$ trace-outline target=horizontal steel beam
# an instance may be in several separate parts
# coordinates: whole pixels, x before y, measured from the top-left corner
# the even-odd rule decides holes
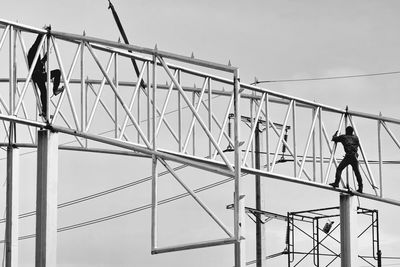
[[[179,245],[153,249],[151,253],[154,254],[158,254],[162,253],[179,251],[186,250],[201,248],[216,246],[233,244],[236,242],[236,238],[228,238],[224,239],[221,239],[209,241],[206,241],[194,243]]]
[[[57,38],[69,41],[80,42],[87,42],[94,43],[115,48],[150,55],[159,55],[163,57],[187,63],[204,67],[232,73],[236,68],[231,66],[193,58],[188,56],[184,56],[164,51],[142,47],[135,45],[129,45],[117,42],[107,40],[99,38],[80,35],[56,31],[51,31],[52,35]],[[6,26],[11,25],[18,29],[30,32],[37,33],[41,33],[45,34],[48,32],[46,30],[29,26],[23,24],[10,21],[2,19],[0,19],[0,25]]]
[[[360,197],[377,201],[394,205],[400,206],[400,201],[392,199],[387,198],[383,198],[373,195],[365,193],[359,193],[355,191],[351,191],[334,187],[320,183],[315,182],[311,181],[294,178],[286,175],[279,174],[267,172],[251,168],[242,167],[242,172],[244,173],[263,176],[263,177],[270,178],[283,181],[296,183],[309,186],[316,187],[322,189],[333,191],[345,194],[354,195]]]

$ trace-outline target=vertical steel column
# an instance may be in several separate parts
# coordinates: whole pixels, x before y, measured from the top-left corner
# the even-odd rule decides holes
[[[19,196],[18,192],[19,184],[19,150],[12,145],[15,141],[15,123],[10,122],[10,137],[9,145],[7,148],[7,180],[6,203],[6,218],[5,251],[5,255],[6,267],[18,267],[18,237],[19,229],[18,225],[19,201]]]
[[[46,111],[45,109],[46,115],[46,121],[50,121],[50,97],[50,84],[51,80],[50,65],[50,54],[51,38],[49,34],[46,39],[46,52],[47,56],[46,69],[47,74],[46,91]]]
[[[315,183],[316,179],[316,138],[315,129],[315,125],[313,125],[312,136],[312,149],[313,165],[312,163],[313,169],[313,180]],[[314,121],[315,116],[317,116],[318,110],[319,109],[313,108],[312,111],[312,117]],[[306,158],[306,155],[305,156]]]
[[[36,254],[35,267],[51,267],[56,266],[57,231],[57,195],[58,173],[58,134],[47,130],[38,130],[38,137],[37,162],[37,187],[36,220]]]
[[[5,251],[6,267],[18,267],[18,212],[19,202],[18,190],[19,184],[19,154],[18,149],[15,149],[13,144],[16,140],[16,124],[10,121],[9,140],[9,144],[7,150],[7,175],[6,179],[7,183],[6,194],[6,226],[5,241],[6,239]],[[16,33],[13,26],[10,27],[9,38],[10,49],[9,58],[9,105],[10,115],[14,115],[16,84]]]
[[[265,224],[262,223],[261,218],[257,217],[256,220],[256,266],[261,267],[266,266],[266,249],[265,244],[266,246],[265,229]],[[256,210],[265,210],[264,206],[265,204],[265,200],[263,196],[264,189],[264,185],[262,182],[260,175],[255,175],[255,178]],[[260,158],[261,157],[260,152],[260,131],[259,127],[260,123],[257,119],[255,130],[254,128],[255,134],[255,167],[258,171],[261,169]]]
[[[9,56],[9,78],[10,76],[9,83],[9,105],[10,115],[14,115],[15,98],[16,80],[16,64],[15,59],[16,61],[15,55],[16,51],[15,46],[16,45],[15,38],[16,36],[15,31],[13,26],[10,26],[9,37],[9,51],[10,49]]]
[[[114,56],[114,82],[116,91],[118,91],[119,87],[119,83],[118,78],[119,80],[118,73],[118,57],[117,52]],[[115,138],[118,138],[118,99],[116,95],[115,95],[114,99],[114,103],[115,121],[114,125],[115,129]],[[138,118],[138,123],[140,123],[140,121]],[[138,134],[138,140],[139,138],[140,140],[139,136]],[[139,144],[139,140],[138,141]],[[140,93],[140,90],[139,91]]]
[[[151,231],[151,247],[152,253],[157,247],[157,222],[158,218],[157,213],[158,202],[157,187],[157,181],[158,177],[157,168],[157,157],[154,155],[152,155],[152,210],[151,214],[152,218]],[[153,150],[156,150],[156,124],[157,126],[156,117],[156,75],[157,59],[156,55],[153,55],[153,82],[152,116],[152,136]],[[150,97],[150,92],[147,96]]]
[[[80,53],[80,74],[81,84],[80,82],[81,90],[81,131],[85,131],[86,127],[86,112],[87,114],[86,105],[86,91],[85,93],[86,88],[85,83],[84,60],[84,51],[85,45],[84,41],[81,42]],[[83,32],[83,36],[85,36],[85,32]]]
[[[322,184],[323,182],[323,147],[323,141],[322,134],[323,136],[322,129],[322,108],[320,108],[319,113],[319,142],[320,166],[320,180]]]
[[[292,121],[293,142],[293,149],[294,167],[294,177],[296,176],[297,172],[297,149],[296,132],[296,123],[297,119],[296,108],[296,100],[293,100]]]
[[[146,66],[147,74],[147,111],[147,139],[150,140],[151,134],[150,136],[151,130],[151,122],[150,118],[151,110],[150,112],[151,107],[150,92],[151,87],[150,84],[151,84],[150,79],[150,62],[147,62],[147,68]]]
[[[270,169],[270,158],[269,151],[270,153],[269,144],[269,138],[270,140],[269,133],[269,95],[267,92],[265,99],[265,112],[266,130],[265,128],[266,134],[266,170],[269,171]]]
[[[177,94],[178,114],[178,134],[179,152],[182,152],[182,111],[181,96],[179,90],[177,90]],[[181,85],[181,72],[182,71],[178,70],[177,79],[179,84],[180,83]],[[175,87],[176,89],[176,86]]]
[[[208,90],[208,125],[210,133],[212,133],[212,111],[213,113],[212,104],[212,94],[211,83],[211,79],[209,78],[207,82]],[[212,156],[212,143],[210,139],[209,141],[209,158],[213,157]]]
[[[380,186],[379,184],[380,190],[380,197],[383,197],[383,182],[382,177],[383,179],[382,172],[382,152],[381,127],[381,122],[379,119],[377,123],[378,125],[378,147],[379,165],[379,178]],[[381,116],[382,114],[380,113],[379,115]]]
[[[194,123],[192,133],[192,153],[195,157],[196,151],[196,147],[195,149],[196,141],[196,118],[194,114],[193,113],[192,119],[193,117]],[[196,106],[195,100],[196,94],[194,91],[192,94],[192,103],[193,107],[197,107]],[[197,87],[195,86],[194,86],[195,88]],[[200,102],[200,99],[199,100]]]
[[[250,129],[253,129],[254,123],[256,123],[254,119],[254,107],[253,109],[254,103],[255,91],[252,91],[252,96],[249,101],[250,101],[250,117],[251,119],[250,124]],[[251,163],[250,165],[253,169],[255,165],[255,142],[252,141],[252,138],[251,141]]]
[[[241,194],[241,157],[241,149],[239,145],[240,141],[240,123],[241,119],[240,106],[240,84],[239,71],[237,68],[234,72],[234,115],[234,143],[235,147],[234,156],[234,180],[234,234],[236,239],[235,248],[235,267],[244,267],[246,266],[244,230],[245,230],[244,220],[245,210],[244,211],[245,205],[244,204],[245,196]]]
[[[352,267],[356,267],[358,258],[357,239],[357,203],[354,196],[342,194],[340,196],[340,216],[341,254],[341,266]]]

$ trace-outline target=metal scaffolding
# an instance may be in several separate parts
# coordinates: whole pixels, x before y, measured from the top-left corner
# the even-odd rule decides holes
[[[288,267],[293,266],[310,266],[310,262],[304,261],[308,258],[312,258],[312,264],[319,267],[325,266],[329,266],[339,259],[342,255],[339,247],[343,241],[340,237],[339,230],[341,226],[340,220],[339,207],[331,207],[329,208],[317,209],[295,212],[289,212],[287,215],[287,233],[285,254],[287,254],[288,263]],[[369,266],[381,266],[381,254],[379,238],[379,226],[378,211],[359,207],[358,206],[357,211],[358,216],[366,216],[370,218],[370,223],[363,227],[357,227],[357,239],[370,234],[369,241],[371,245],[371,255],[355,255]],[[302,235],[311,239],[311,249],[304,251],[300,251],[296,245],[296,235]],[[334,244],[327,244],[329,239]],[[311,225],[311,229],[305,227]]]

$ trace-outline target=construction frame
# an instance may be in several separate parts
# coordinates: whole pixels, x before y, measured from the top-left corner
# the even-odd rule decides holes
[[[38,149],[38,191],[43,197],[37,199],[37,266],[55,265],[55,252],[57,236],[57,193],[54,189],[57,184],[57,152],[63,149],[115,154],[123,154],[152,159],[151,254],[231,244],[235,247],[234,258],[235,266],[245,266],[245,197],[243,193],[243,176],[252,175],[310,186],[339,193],[346,223],[342,223],[344,234],[354,242],[353,218],[356,213],[352,199],[356,196],[399,206],[400,200],[386,195],[384,185],[391,177],[383,177],[385,165],[399,165],[399,160],[385,160],[382,152],[395,144],[400,150],[400,144],[396,136],[400,123],[399,119],[333,107],[279,93],[258,86],[241,83],[238,68],[159,50],[157,46],[152,49],[87,36],[42,29],[0,19],[0,54],[8,50],[8,61],[2,60],[2,67],[7,66],[7,78],[0,79],[0,87],[8,93],[0,96],[0,116],[3,126],[0,132],[10,140],[0,145],[7,147],[7,266],[17,266],[16,257],[18,242],[18,150],[26,147]],[[158,219],[159,191],[158,176],[162,165],[226,234],[226,238],[162,247],[158,247]],[[224,182],[233,182],[233,230],[226,226],[174,169],[173,163],[188,166],[194,170],[199,169],[225,177]],[[351,190],[353,180],[348,176],[343,185],[346,189],[336,189],[327,185],[333,166],[337,166],[336,144],[331,145],[328,131],[339,131],[351,124],[360,140],[361,168],[369,185],[364,195]],[[38,91],[32,80],[33,67],[28,66],[26,39],[42,35],[39,47],[32,64],[34,66],[42,50],[50,54],[53,49],[57,61],[47,60],[47,88],[51,88],[50,69],[54,66],[60,70],[65,90],[56,101],[47,94],[48,111],[45,118],[38,116],[41,105]],[[266,123],[260,137],[264,144],[258,149],[264,153],[261,166],[256,166],[255,134],[260,119]],[[363,132],[376,132],[376,150],[365,147]],[[127,69],[133,60],[141,64],[139,75]],[[354,257],[349,246],[342,257],[351,261]],[[285,146],[285,168],[280,168],[281,150]],[[61,145],[64,137],[72,137],[74,141],[67,145]],[[229,114],[233,114],[233,130],[228,126]],[[171,108],[178,112],[172,120],[168,113]],[[240,119],[245,115],[250,118],[245,127]],[[66,54],[71,63],[69,69],[63,58]],[[291,138],[287,139],[287,130],[290,123]],[[233,148],[233,154],[225,151],[227,147]],[[377,156],[378,160],[369,160],[370,155]],[[385,140],[382,136],[382,128],[387,134]],[[264,203],[261,195],[259,202]]]

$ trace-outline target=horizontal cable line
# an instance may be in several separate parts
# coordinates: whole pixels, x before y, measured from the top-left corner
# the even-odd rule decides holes
[[[258,81],[251,83],[251,85],[253,85],[263,83],[277,83],[292,82],[313,81],[324,80],[343,79],[352,78],[369,77],[374,76],[391,75],[400,74],[400,71],[392,71],[390,72],[385,72],[375,73],[365,74],[351,75],[337,76],[323,77],[309,78],[289,79],[266,80]]]
[[[152,176],[148,176],[146,177],[138,180],[106,190],[89,195],[69,201],[62,203],[57,206],[58,208],[59,209],[73,205],[93,199],[122,190],[132,187],[151,180]],[[36,215],[36,211],[31,211],[19,215],[19,219],[25,218]],[[186,165],[182,165],[177,167],[173,168],[174,171],[180,170],[188,166]],[[163,176],[170,173],[168,172],[170,171],[165,171],[158,174],[159,176]],[[0,219],[0,223],[5,223],[6,219],[7,218],[2,218],[4,219]]]
[[[115,219],[145,210],[151,208],[152,204],[147,204],[138,207],[117,213],[87,221],[58,228],[56,232],[63,232],[83,227],[88,226],[99,223]],[[234,180],[234,178],[226,178],[226,179],[195,189],[194,192],[197,193],[225,184]],[[158,202],[158,205],[162,205],[181,199],[191,195],[188,193],[183,193],[164,199]],[[19,240],[24,240],[33,238],[37,235],[33,234],[21,236],[20,235]],[[0,243],[4,243],[6,240],[0,240]],[[248,174],[243,174],[242,177],[246,175]]]

